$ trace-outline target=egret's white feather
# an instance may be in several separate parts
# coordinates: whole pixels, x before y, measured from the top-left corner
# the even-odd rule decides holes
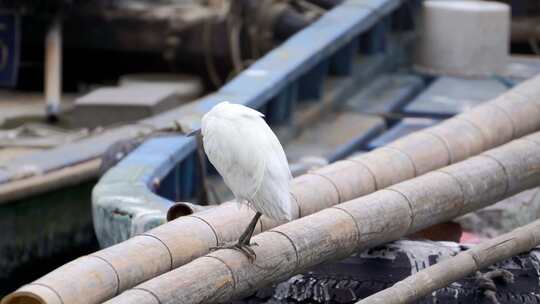
[[[258,211],[265,215],[279,220],[292,219],[292,210],[289,191],[289,185],[292,178],[285,154],[278,139],[263,119],[264,115],[257,111],[241,105],[222,102],[213,108],[203,116],[201,132],[203,136],[204,149],[209,159],[238,200],[246,200]]]

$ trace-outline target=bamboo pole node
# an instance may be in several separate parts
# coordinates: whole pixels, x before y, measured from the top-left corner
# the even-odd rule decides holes
[[[351,162],[356,165],[361,165],[369,174],[373,182],[373,187],[374,191],[380,190],[379,189],[376,177],[372,170],[365,164],[364,164],[362,160],[353,158],[348,158],[341,161],[347,161]]]
[[[415,177],[415,169],[409,158],[396,150],[390,149],[385,149],[385,147],[378,148],[375,153],[368,153],[349,158],[352,160],[361,163],[370,170],[368,173],[372,174],[375,178],[376,183],[375,184],[377,191],[389,185],[395,184],[396,182],[401,181]],[[361,195],[364,195],[376,191],[375,188],[371,191],[365,190]],[[391,175],[388,168],[393,168]]]
[[[476,129],[481,136],[481,147],[482,147],[481,151],[485,151],[489,145],[490,144],[487,136],[480,126],[475,123],[475,122],[468,119],[462,116],[458,115],[450,119],[453,119],[464,122]]]
[[[398,194],[399,195],[406,201],[409,208],[409,212],[410,222],[406,230],[408,235],[410,231],[414,226],[415,220],[415,216],[413,204],[409,198],[404,194],[398,190],[391,187],[390,187],[383,189],[379,191],[390,191]]]
[[[441,142],[446,149],[447,152],[448,162],[444,165],[447,166],[455,162],[456,161],[450,148],[449,144],[444,138],[437,134],[429,130],[423,130],[419,132],[421,132],[431,136],[434,138],[435,138]]]
[[[299,258],[299,254],[298,249],[294,242],[287,234],[283,232],[278,230],[272,229],[273,230],[268,230],[267,232],[279,234],[280,235],[287,239],[291,245],[294,251],[295,255],[296,262],[295,269],[297,269],[298,268],[300,264],[298,263],[300,262]]]
[[[139,235],[142,236],[152,238],[156,240],[164,246],[166,250],[169,255],[170,259],[170,269],[173,269],[173,256],[171,250],[164,241],[154,235],[153,235],[149,233],[143,233]],[[113,266],[113,268],[117,274],[118,277],[118,274],[114,268]],[[111,264],[107,262],[109,265]],[[118,279],[119,281],[119,276]],[[105,259],[104,261],[106,261]],[[112,265],[111,266],[112,268]]]
[[[328,209],[336,209],[341,211],[349,216],[354,223],[355,224],[358,237],[358,239],[360,239],[362,235],[359,223],[358,223],[353,214],[352,214],[347,210],[338,206],[333,206]]]
[[[214,246],[219,246],[220,242],[220,239],[217,232],[213,226],[207,221],[203,218],[199,216],[194,214],[195,215],[189,215],[188,217],[199,220],[209,227],[211,231],[212,231],[216,241],[215,243],[216,245]]]
[[[496,158],[491,155],[485,154],[481,154],[475,157],[483,157],[492,161],[498,165],[501,169],[503,173],[504,173],[506,177],[505,181],[506,181],[503,193],[502,193],[501,197],[506,196],[510,188],[510,177],[505,166]]]
[[[291,191],[289,192],[290,194],[292,199],[297,207],[298,217],[301,218],[302,216],[302,212],[301,207],[295,194],[293,194],[295,193]],[[262,225],[261,226],[262,228]]]
[[[465,121],[476,128],[482,135],[483,139],[484,147],[489,146],[492,144],[489,139],[489,135],[486,134],[485,130],[472,119],[469,118],[461,115],[458,115],[453,118],[458,119]]]
[[[221,258],[219,256],[215,256],[211,253],[208,254],[200,258],[202,259],[207,258],[216,260],[225,267],[228,271],[232,282],[232,286],[233,290],[236,289],[237,281],[236,276],[235,278],[234,272],[230,266]],[[226,250],[232,250],[230,249],[223,249]],[[158,300],[159,302],[159,297]]]
[[[314,175],[319,176],[323,178],[329,182],[332,185],[336,192],[337,196],[337,202],[341,203],[342,201],[342,196],[343,196],[339,190],[339,188],[333,180],[329,177],[323,174],[319,173],[315,170],[311,171],[305,174],[311,175]]]
[[[509,125],[512,126],[512,122],[508,117],[508,113],[504,112],[497,107],[493,105],[495,103],[485,103],[475,108],[478,111],[470,112],[466,112],[458,115],[455,117],[460,117],[467,120],[472,123],[476,124],[485,135],[489,147],[493,147],[512,139],[515,132],[512,128],[508,128]],[[484,120],[484,124],[478,125],[477,121],[481,120]],[[505,121],[504,123],[500,123],[499,121]]]
[[[433,170],[434,167],[439,168],[448,165],[450,158],[444,145],[436,138],[424,132],[420,131],[409,135],[405,138],[401,138],[393,142],[386,145],[385,147],[398,150],[409,158],[414,167],[414,176],[418,176]],[[437,155],[435,157],[431,155]]]
[[[381,149],[388,149],[399,152],[401,154],[405,156],[409,161],[413,170],[413,176],[418,176],[418,171],[415,163],[412,157],[407,153],[398,148],[394,147],[389,144],[380,148]]]
[[[516,134],[516,124],[513,119],[511,114],[505,109],[501,106],[497,104],[491,104],[492,107],[499,110],[499,111],[505,115],[510,123],[509,125],[511,126],[511,134],[512,138],[514,138]]]
[[[87,256],[90,258],[95,258],[102,261],[103,262],[110,267],[115,275],[116,279],[116,291],[115,293],[116,295],[120,293],[120,277],[116,269],[110,262],[103,258],[97,255],[93,255],[91,254]],[[49,287],[50,289],[54,291],[53,289]],[[40,285],[44,285],[44,286],[46,285],[42,284]],[[59,297],[61,296],[59,295],[58,295]]]
[[[459,178],[458,178],[450,172],[443,170],[445,168],[433,171],[433,173],[437,173],[444,174],[448,176],[454,180],[454,181],[458,186],[460,190],[461,196],[461,201],[463,202],[462,206],[460,206],[458,213],[462,213],[463,209],[467,203],[468,198],[466,197],[465,190],[465,186],[460,182]]]
[[[136,287],[136,288],[131,289],[134,290],[142,291],[150,295],[155,299],[158,304],[161,304],[161,302],[159,298],[156,294],[151,291],[140,287]]]

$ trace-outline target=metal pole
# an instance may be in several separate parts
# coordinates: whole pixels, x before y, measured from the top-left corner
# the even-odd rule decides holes
[[[46,109],[46,116],[49,121],[57,121],[60,106],[62,86],[62,26],[60,17],[56,17],[54,21],[51,24],[46,34],[45,47],[45,87]]]

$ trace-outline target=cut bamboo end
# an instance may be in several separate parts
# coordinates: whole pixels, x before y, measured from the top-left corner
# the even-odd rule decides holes
[[[6,303],[15,304],[63,304],[63,302],[55,292],[50,288],[46,286],[42,285],[33,284],[29,284],[21,288],[15,293],[9,295],[2,299],[1,304],[8,304]]]
[[[170,207],[167,212],[166,218],[168,222],[180,217],[191,215],[198,212],[215,207],[213,206],[203,206],[186,202],[177,202]]]
[[[23,304],[41,304],[52,303],[54,302],[49,302],[37,296],[35,292],[24,292],[22,291],[17,294],[10,297],[6,297],[5,301],[7,301],[4,303]],[[58,302],[59,304],[62,302]]]

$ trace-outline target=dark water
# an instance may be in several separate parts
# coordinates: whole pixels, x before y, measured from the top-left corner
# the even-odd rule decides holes
[[[78,257],[99,250],[92,224],[91,205],[91,191],[96,181],[91,181],[75,186],[65,188],[34,197],[13,202],[0,204],[0,227],[1,231],[0,244],[0,297],[38,278],[60,266]]]

